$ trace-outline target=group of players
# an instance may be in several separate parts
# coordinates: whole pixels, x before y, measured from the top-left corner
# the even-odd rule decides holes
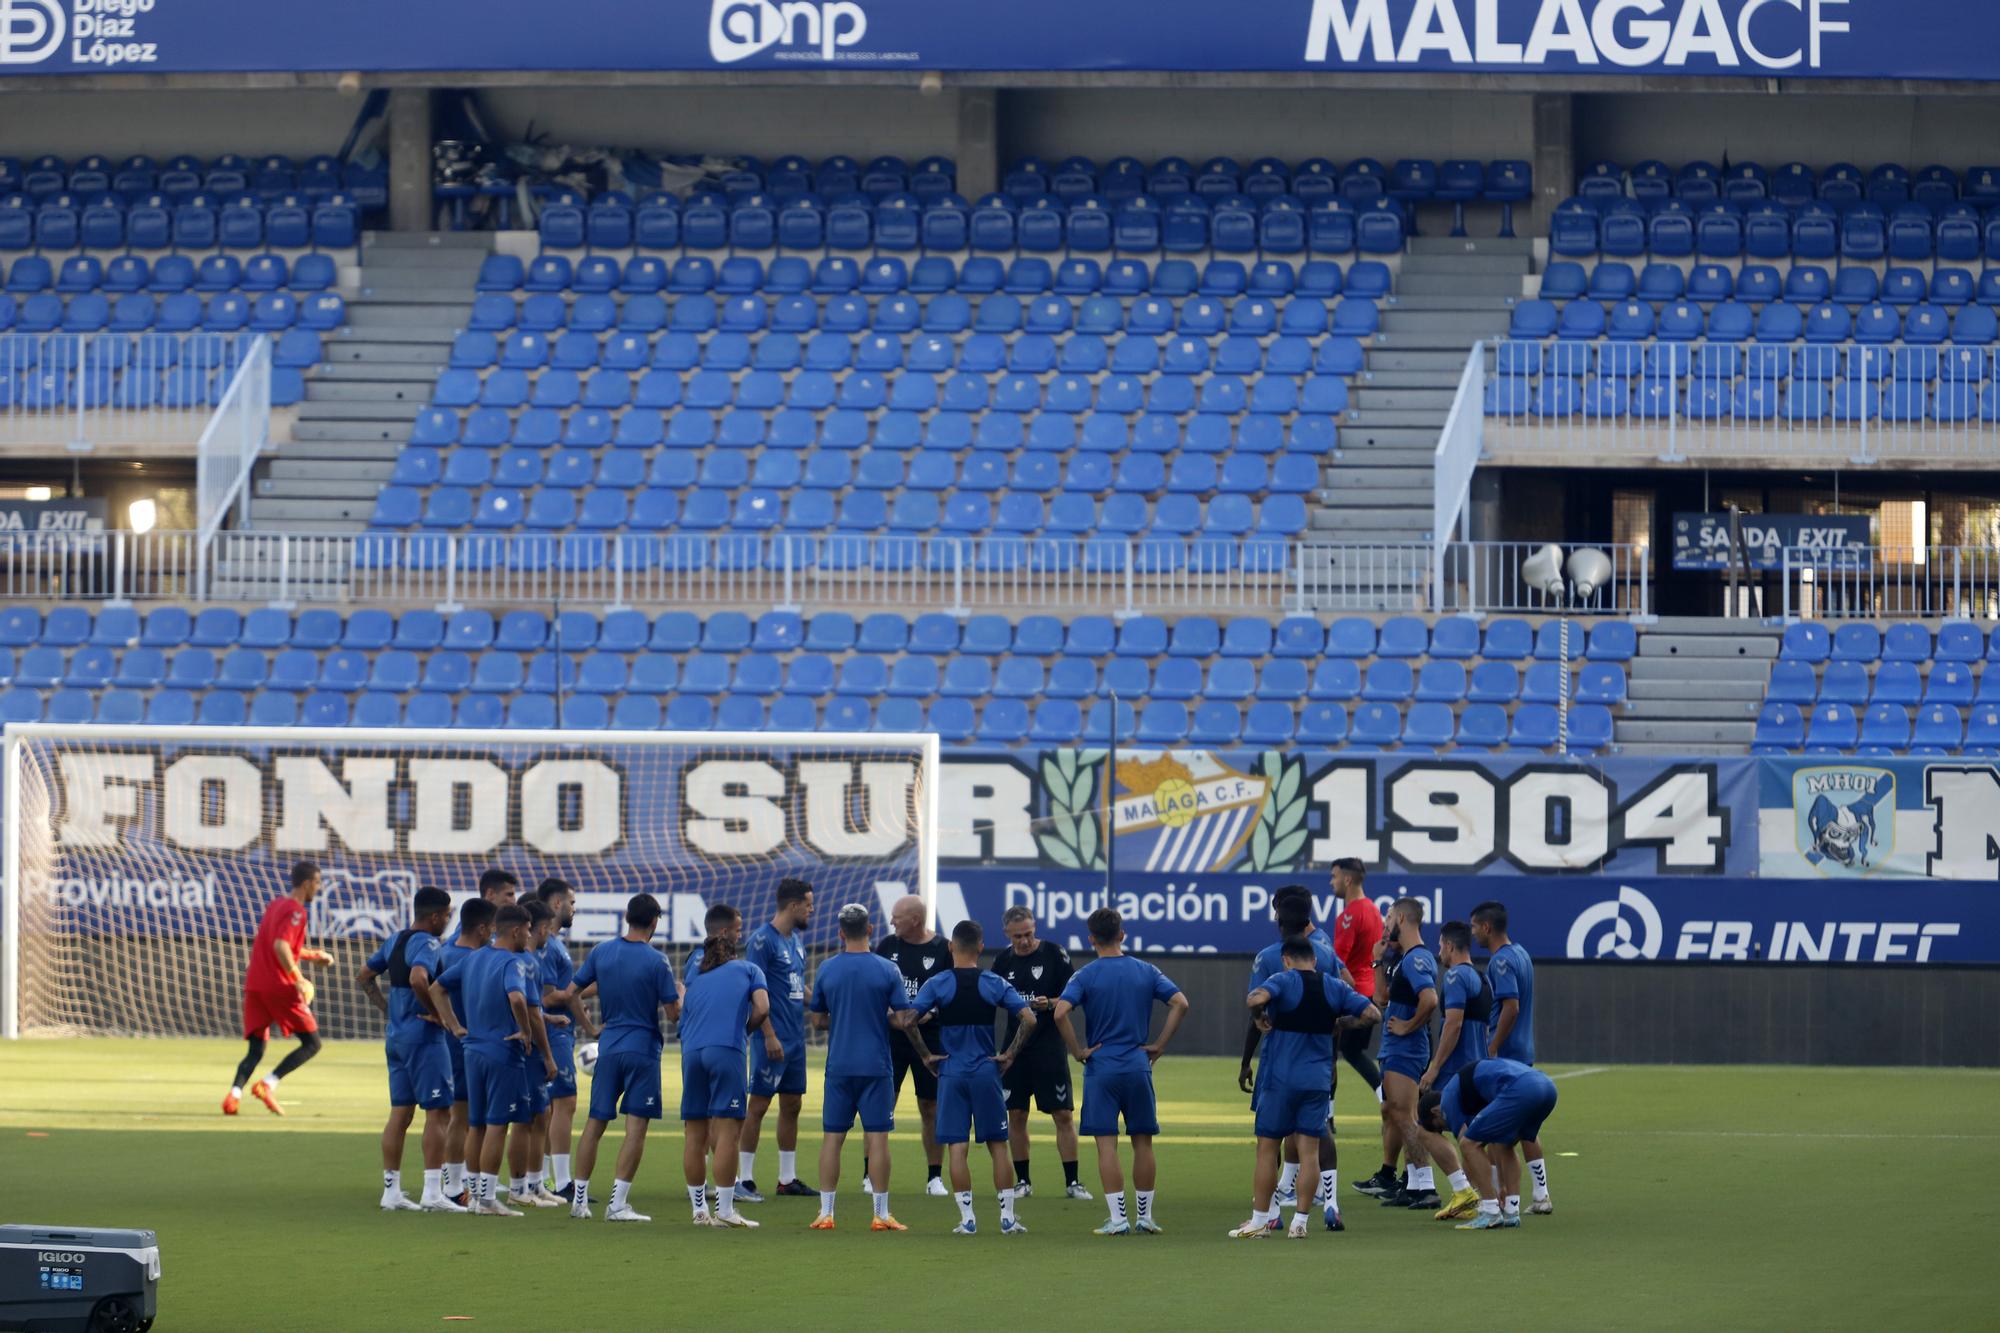
[[[743,940],[741,914],[717,904],[680,979],[654,941],[662,908],[650,893],[630,898],[621,936],[596,945],[578,968],[559,932],[571,924],[576,896],[563,880],[547,879],[523,902],[517,877],[499,868],[485,873],[450,942],[451,896],[433,887],[417,891],[411,925],[377,948],[356,979],[385,1016],[391,1111],[382,1136],[383,1209],[517,1216],[529,1206],[592,1216],[591,1184],[603,1132],[624,1119],[605,1220],[647,1222],[629,1198],[652,1121],[664,1115],[661,1016],[678,1019],[682,1067],[683,1173],[696,1225],[754,1229],[737,1204],[764,1202],[753,1176],[764,1119],[777,1105],[777,1195],[819,1196],[813,1230],[834,1228],[842,1147],[858,1120],[863,1134],[872,1231],[904,1231],[890,1212],[888,1138],[905,1078],[914,1083],[928,1167],[927,1193],[956,1199],[960,1234],[977,1233],[969,1151],[974,1138],[990,1151],[1002,1235],[1025,1232],[1015,1207],[1032,1192],[1027,1126],[1030,1103],[1052,1118],[1069,1198],[1091,1199],[1078,1174],[1078,1133],[1093,1138],[1109,1214],[1098,1235],[1154,1234],[1158,1119],[1150,1070],[1183,1022],[1189,1001],[1156,966],[1124,953],[1120,914],[1104,907],[1086,922],[1096,960],[1074,971],[1064,948],[1039,939],[1027,908],[1005,913],[1006,946],[985,966],[982,926],[961,921],[947,940],[931,931],[921,899],[899,900],[877,945],[866,906],[839,909],[840,948],[808,983],[804,942],[814,891],[799,879],[779,882],[774,915]],[[1431,1210],[1470,1229],[1519,1225],[1518,1141],[1533,1173],[1533,1212],[1551,1212],[1538,1129],[1555,1103],[1555,1085],[1532,1067],[1532,969],[1496,902],[1442,928],[1439,957],[1422,942],[1423,900],[1398,899],[1384,920],[1364,891],[1361,864],[1343,860],[1332,876],[1342,907],[1331,936],[1314,925],[1311,892],[1295,885],[1273,896],[1280,941],[1258,955],[1245,999],[1252,1015],[1240,1083],[1252,1096],[1257,1146],[1252,1216],[1229,1235],[1257,1239],[1281,1230],[1280,1209],[1294,1209],[1288,1236],[1304,1237],[1309,1206],[1342,1231],[1331,1124],[1336,1051],[1370,1083],[1381,1103],[1384,1166],[1356,1188],[1393,1206]],[[307,909],[318,888],[317,868],[302,861],[260,925],[245,983],[246,1055],[222,1109],[235,1114],[272,1028],[302,1043],[248,1093],[279,1115],[278,1083],[320,1049],[304,965],[328,960],[304,945]],[[795,1167],[809,1025],[827,1030],[818,1189],[801,1182]],[[588,1115],[573,1157],[578,1042],[597,1039]],[[401,1185],[405,1136],[422,1108],[423,1192],[413,1201]],[[1069,1059],[1084,1067],[1082,1115],[1074,1113]],[[1133,1200],[1127,1208],[1120,1128],[1131,1152]],[[1383,1023],[1380,1071],[1368,1053],[1370,1028]],[[1493,955],[1483,976],[1470,958],[1474,938]],[[1091,1044],[1079,1040],[1070,1014],[1083,1008]],[[1148,1041],[1156,1003],[1167,1010],[1159,1038]],[[1433,1167],[1445,1170],[1452,1195],[1437,1195]],[[1444,1027],[1433,1051],[1428,1024],[1440,1012]]]

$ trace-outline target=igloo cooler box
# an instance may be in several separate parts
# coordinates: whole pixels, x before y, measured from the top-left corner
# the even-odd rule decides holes
[[[161,1265],[156,1235],[152,1230],[0,1225],[0,1329],[15,1333],[144,1333],[154,1322]]]

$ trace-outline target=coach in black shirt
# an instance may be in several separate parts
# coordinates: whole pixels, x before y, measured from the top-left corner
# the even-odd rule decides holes
[[[890,914],[892,933],[880,942],[875,951],[895,964],[902,974],[907,997],[913,1002],[925,981],[953,968],[949,943],[929,928],[927,907],[921,898],[911,895],[898,900]],[[929,1176],[925,1193],[940,1196],[950,1193],[942,1181],[942,1152],[935,1138],[937,1077],[919,1056],[904,1030],[891,1028],[890,1039],[895,1095],[899,1100],[906,1072],[912,1079],[917,1098]],[[934,1020],[918,1026],[928,1050],[942,1051],[938,1025]]]
[[[1069,1197],[1088,1200],[1092,1197],[1078,1179],[1077,1138],[1073,1115],[1074,1100],[1070,1065],[1055,1023],[1042,1020],[1002,1079],[1008,1093],[1010,1140],[1020,1195],[1032,1194],[1029,1171],[1028,1109],[1031,1095],[1038,1109],[1053,1119]],[[1038,1017],[1048,1014],[1074,972],[1068,954],[1059,945],[1037,939],[1035,918],[1029,908],[1017,905],[1006,910],[1002,919],[1009,945],[997,955],[990,969],[1007,980],[1028,1002]],[[1016,1022],[1010,1018],[1005,1043],[1012,1042]]]

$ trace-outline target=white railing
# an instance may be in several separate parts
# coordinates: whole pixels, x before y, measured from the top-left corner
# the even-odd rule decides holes
[[[1436,609],[1447,612],[1544,614],[1556,611],[1559,604],[1521,578],[1522,565],[1544,542],[1454,542],[1440,556],[1445,572],[1440,584],[1442,596]],[[1650,548],[1629,544],[1584,543],[1611,558],[1612,577],[1589,598],[1577,602],[1571,609],[1579,614],[1641,616],[1652,615]]]
[[[1787,548],[1780,554],[1780,568],[1769,576],[1781,581],[1781,609],[1784,620],[1899,617],[1917,619],[2000,619],[2000,551],[1992,548],[1889,546],[1852,551],[1830,551],[1823,548]]]
[[[731,603],[789,608],[910,607],[951,611],[1040,609],[1113,613],[1473,610],[1488,596],[1494,610],[1520,609],[1513,586],[1459,556],[1454,583],[1436,586],[1433,543],[1234,542],[1034,539],[998,547],[988,540],[900,537],[497,535],[378,534],[314,535],[226,530],[211,535],[180,532],[34,533],[0,537],[0,601],[86,599],[304,604],[649,606]],[[1604,610],[1624,606],[1606,594]]]
[[[179,444],[193,441],[210,415],[216,377],[228,375],[245,353],[239,342],[225,335],[196,332],[181,334],[86,333],[0,333],[0,377],[14,380],[14,392],[0,396],[0,445],[22,448],[58,448],[71,452],[90,452],[101,446]]]
[[[1486,451],[1490,456],[1557,455],[1582,463],[1701,459],[1835,462],[1868,465],[1887,462],[1992,459],[2000,454],[2000,348],[1947,346],[1500,340],[1490,344],[1495,411],[1485,416]]]
[[[1433,584],[1441,588],[1446,580],[1443,562],[1446,545],[1453,540],[1470,493],[1473,476],[1483,453],[1484,417],[1485,351],[1477,345],[1470,352],[1434,456],[1434,509],[1431,533],[1434,549]]]
[[[202,547],[206,547],[231,513],[232,507],[247,509],[251,470],[270,436],[271,386],[271,352],[269,340],[261,336],[252,341],[198,442],[196,454],[197,472],[198,528]]]

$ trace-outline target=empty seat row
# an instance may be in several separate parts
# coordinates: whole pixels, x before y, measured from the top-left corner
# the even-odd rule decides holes
[[[302,195],[286,196],[267,204],[252,193],[224,199],[197,193],[176,204],[164,194],[150,194],[129,203],[109,192],[88,195],[57,194],[34,199],[22,193],[0,197],[0,250],[144,250],[187,249],[351,249],[359,243],[361,207],[353,196],[336,192],[315,203]]]
[[[1760,711],[1754,735],[1753,752],[1761,754],[1846,754],[1886,757],[1904,753],[1921,756],[1940,756],[1959,752],[2000,758],[2000,705],[1983,701],[1970,709],[1970,718],[1956,706],[1930,702],[1915,710],[1914,725],[1910,708],[1894,703],[1875,703],[1858,712],[1852,703],[1822,702],[1803,710],[1795,703],[1769,702]]]
[[[911,263],[891,254],[862,259],[834,255],[813,263],[801,257],[779,257],[767,264],[755,256],[737,256],[720,261],[695,254],[672,261],[641,255],[623,262],[598,254],[574,261],[561,254],[542,254],[530,260],[504,253],[485,258],[475,284],[480,293],[675,294],[742,294],[759,291],[775,295],[928,294],[951,292],[972,296],[992,293],[1180,297],[1197,294],[1227,298],[1235,295],[1333,297],[1348,289],[1362,296],[1387,293],[1390,273],[1380,261],[1357,261],[1345,271],[1333,260],[1314,260],[1296,266],[1278,258],[1248,265],[1235,260],[1213,260],[1199,269],[1189,260],[1165,260],[1156,266],[1131,258],[1105,263],[1079,256],[1053,264],[1045,258],[1023,257],[1006,264],[994,257],[970,257],[961,264],[946,256],[928,256]]]
[[[1511,316],[1509,336],[1516,339],[1612,340],[1720,341],[1893,343],[1899,341],[1920,345],[1956,344],[1986,346],[2000,339],[2000,314],[1986,305],[1965,305],[1954,310],[1926,301],[1902,309],[1879,301],[1852,311],[1838,302],[1824,301],[1807,308],[1777,301],[1754,311],[1748,303],[1732,300],[1707,308],[1686,299],[1668,302],[1657,309],[1648,302],[1633,299],[1606,306],[1590,300],[1575,300],[1562,305],[1536,298],[1519,303]]]
[[[1613,303],[1634,299],[1662,303],[1685,299],[1706,305],[1735,299],[1758,307],[1780,300],[1806,308],[1828,300],[1853,309],[1876,302],[1906,307],[1928,300],[1951,309],[1975,301],[1984,305],[2000,305],[2000,268],[1986,269],[1976,277],[1969,268],[1941,267],[1927,277],[1922,269],[1907,266],[1891,267],[1881,274],[1871,267],[1842,267],[1830,275],[1824,266],[1795,264],[1783,272],[1771,265],[1744,265],[1739,272],[1721,264],[1701,264],[1690,270],[1673,263],[1649,263],[1640,270],[1620,261],[1600,262],[1587,271],[1574,261],[1555,261],[1544,269],[1538,291],[1539,299],[1560,302],[1581,298]]]
[[[334,292],[313,293],[302,299],[288,292],[247,293],[227,292],[204,298],[192,292],[156,297],[147,293],[126,293],[113,298],[94,292],[67,297],[46,293],[20,298],[0,293],[0,329],[26,333],[180,332],[198,329],[224,334],[240,331],[282,332],[295,327],[318,331],[337,329],[345,320],[345,302]]]
[[[1975,702],[2000,702],[2000,671],[1975,674],[1970,663],[1941,661],[1926,674],[1915,661],[1885,660],[1872,675],[1864,662],[1847,660],[1828,663],[1822,676],[1808,661],[1782,660],[1775,664],[1765,697],[1770,701],[1797,704],[1832,702],[1859,705],[1868,703],[1969,705]]]
[[[1518,618],[1444,617],[1431,624],[1418,617],[1395,617],[1380,623],[1352,615],[1324,624],[1312,617],[1218,619],[1191,615],[1172,622],[1146,614],[1121,621],[1091,614],[1066,621],[1034,614],[1015,622],[991,613],[962,620],[940,612],[910,617],[883,611],[859,619],[845,612],[716,613],[613,611],[600,618],[588,613],[463,610],[449,615],[432,610],[283,611],[161,606],[142,613],[133,608],[60,606],[44,614],[30,605],[0,609],[0,648],[97,647],[302,649],[511,651],[704,652],[849,652],[1109,657],[1319,658],[1518,662],[1559,660],[1561,623],[1551,619],[1538,627]],[[1572,657],[1599,663],[1626,663],[1636,653],[1636,633],[1629,621],[1599,620],[1587,626],[1571,621]]]
[[[1704,204],[1724,199],[1748,204],[1767,199],[1794,206],[1816,201],[1841,206],[1870,202],[1888,208],[1911,201],[1941,207],[1963,200],[1983,206],[2000,202],[2000,166],[1973,166],[1962,173],[1942,165],[1928,165],[1913,171],[1900,164],[1884,163],[1867,172],[1851,163],[1833,163],[1822,170],[1798,161],[1768,169],[1753,160],[1737,161],[1726,167],[1700,160],[1675,168],[1654,159],[1627,168],[1604,159],[1590,164],[1578,178],[1578,195],[1595,202],[1628,197],[1643,202],[1676,198],[1685,203]]]
[[[1796,259],[1804,261],[1844,260],[1856,263],[1941,261],[1956,264],[2000,259],[2000,207],[1985,213],[1969,205],[1958,205],[1939,215],[1922,206],[1903,206],[1888,214],[1869,205],[1856,205],[1843,214],[1823,205],[1807,205],[1795,213],[1776,203],[1753,205],[1745,212],[1728,203],[1711,203],[1697,210],[1676,202],[1650,210],[1629,199],[1612,211],[1580,197],[1561,204],[1550,221],[1550,252],[1556,256],[1673,259]]]
[[[288,289],[296,293],[325,291],[335,285],[338,275],[333,257],[319,253],[300,255],[294,263],[279,254],[265,253],[240,262],[234,255],[214,254],[197,259],[187,255],[167,255],[150,262],[143,255],[125,254],[106,262],[93,255],[76,255],[62,260],[59,269],[41,255],[22,256],[6,266],[5,292],[18,296],[50,291],[70,294],[100,291],[114,295],[144,291],[165,295],[186,291],[211,292],[243,291],[257,293]]]
[[[1917,622],[1892,623],[1885,627],[1862,621],[1844,623],[1834,627],[1815,622],[1801,622],[1788,626],[1781,641],[1780,660],[1809,663],[1842,662],[1922,662],[1929,661],[1965,663],[2000,659],[2000,636],[1994,637],[1989,658],[1989,644],[1983,627],[1970,621],[1949,620],[1942,623],[1934,638],[1928,626]]]
[[[207,160],[188,153],[160,160],[142,153],[115,160],[99,153],[71,160],[49,153],[29,159],[0,155],[0,194],[22,193],[37,201],[58,193],[93,194],[107,191],[132,201],[160,192],[175,204],[201,192],[227,196],[250,190],[270,200],[297,192],[316,202],[343,191],[353,194],[367,206],[378,207],[386,201],[387,165],[343,162],[336,156],[321,153],[298,161],[282,153],[252,157],[230,153]]]
[[[1892,379],[1885,384],[1845,379],[1830,384],[1812,379],[1784,384],[1772,379],[1693,379],[1682,392],[1673,380],[1642,375],[1635,379],[1601,376],[1580,380],[1566,376],[1546,376],[1537,382],[1514,376],[1497,377],[1486,385],[1485,415],[1507,417],[1669,420],[1817,423],[1823,421],[1958,425],[2000,421],[2000,382],[1943,381],[1934,387],[1920,379]]]
[[[1507,342],[1496,349],[1495,374],[1506,376],[1597,374],[1622,378],[1730,380],[1740,375],[1759,381],[1794,379],[1811,381],[1892,379],[1980,383],[1991,377],[1997,355],[1990,347],[1835,343],[1773,343],[1626,341],[1583,342],[1559,340],[1543,342]]]

